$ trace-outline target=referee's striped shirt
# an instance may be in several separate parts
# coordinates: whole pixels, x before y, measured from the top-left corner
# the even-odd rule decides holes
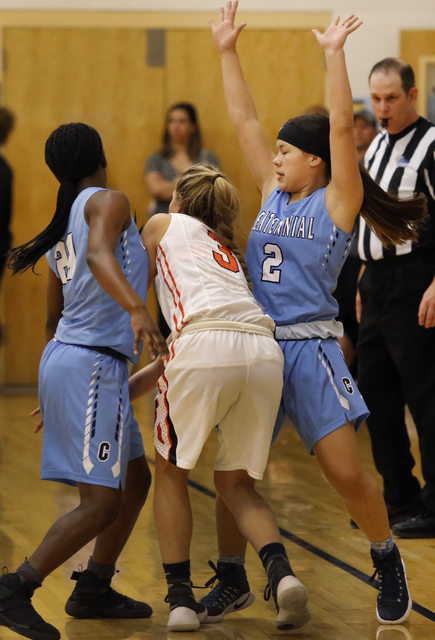
[[[417,193],[424,193],[427,198],[430,218],[419,231],[419,239],[417,243],[408,242],[386,249],[374,233],[370,231],[362,217],[360,219],[360,230],[358,244],[359,257],[366,262],[384,259],[389,259],[419,251],[431,251],[435,255],[435,126],[421,116],[417,121],[397,134],[391,135],[387,132],[382,132],[374,139],[365,156],[364,163],[373,179],[385,190],[402,198],[412,196]]]

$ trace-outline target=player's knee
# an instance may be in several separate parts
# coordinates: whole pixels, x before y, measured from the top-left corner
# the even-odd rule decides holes
[[[151,473],[145,457],[130,462],[127,474],[127,480],[124,498],[135,504],[137,506],[141,507],[144,505],[147,498],[152,481]]]
[[[121,505],[121,499],[102,503],[104,504],[100,505],[96,511],[96,515],[98,519],[101,524],[103,530],[110,526],[118,517]]]
[[[362,467],[354,467],[350,465],[346,465],[340,469],[335,471],[329,479],[333,485],[342,497],[356,497],[364,491],[365,483],[364,473]]]
[[[89,518],[91,518],[99,532],[101,532],[113,523],[116,519],[119,513],[121,506],[122,492],[117,490],[109,490],[105,491],[100,491],[96,494],[82,501],[81,508],[86,509]]]
[[[255,491],[255,481],[244,471],[226,471],[224,472],[215,472],[215,486],[219,495],[220,495],[227,507],[229,507],[230,503],[244,492],[249,491]]]

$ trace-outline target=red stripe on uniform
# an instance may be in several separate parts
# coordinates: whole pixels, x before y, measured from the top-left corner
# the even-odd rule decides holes
[[[185,315],[183,306],[181,302],[181,296],[177,286],[174,278],[171,272],[165,252],[159,244],[160,251],[164,259],[167,271],[170,277],[175,288],[175,290],[178,296],[178,304],[176,301],[174,296],[174,302],[176,306],[181,312],[181,317],[180,322],[183,327],[186,323],[184,319]],[[178,327],[176,331],[179,331]],[[163,269],[162,272],[163,274]],[[171,291],[173,294],[172,290]]]

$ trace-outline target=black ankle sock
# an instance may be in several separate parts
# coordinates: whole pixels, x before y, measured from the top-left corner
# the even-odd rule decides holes
[[[163,567],[166,577],[167,582],[172,583],[175,581],[190,581],[190,560],[181,562],[168,564],[163,563]]]
[[[272,556],[282,556],[287,558],[287,553],[285,548],[282,543],[269,543],[261,548],[259,555],[265,569],[266,569]]]
[[[23,583],[26,580],[30,581],[34,585],[41,586],[44,579],[44,577],[40,574],[38,570],[33,567],[26,561],[17,568],[16,572]]]

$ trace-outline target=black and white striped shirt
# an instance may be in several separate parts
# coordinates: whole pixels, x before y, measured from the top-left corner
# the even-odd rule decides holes
[[[360,219],[360,231],[358,243],[358,252],[361,259],[366,262],[387,258],[389,259],[418,251],[431,251],[435,253],[435,126],[421,117],[398,134],[391,135],[383,131],[374,139],[365,156],[364,163],[372,177],[384,190],[404,198],[423,192],[427,196],[429,219],[419,233],[418,243],[409,242],[386,249],[374,233],[370,231],[362,217]]]

